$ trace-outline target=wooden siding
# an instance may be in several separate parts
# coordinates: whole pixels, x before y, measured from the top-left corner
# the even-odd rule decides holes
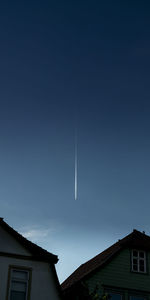
[[[150,293],[150,272],[149,274],[150,268],[150,253],[147,253],[147,268],[148,272],[147,274],[135,273],[131,272],[131,254],[130,249],[123,249],[117,256],[113,258],[113,260],[101,269],[94,274],[88,279],[86,281],[88,285],[91,292],[92,292],[97,284],[100,288],[100,293],[103,293],[104,289],[104,286],[108,287],[121,288],[124,293],[125,299],[127,300],[128,298],[129,293],[126,291],[130,290],[132,291],[136,290],[140,292],[145,292]]]

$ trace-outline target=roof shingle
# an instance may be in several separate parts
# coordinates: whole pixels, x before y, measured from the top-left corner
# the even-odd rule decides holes
[[[71,287],[90,274],[95,271],[99,268],[103,267],[105,263],[108,263],[113,257],[115,255],[124,248],[128,247],[137,248],[137,247],[141,249],[150,250],[150,237],[145,234],[140,232],[136,230],[132,230],[134,231],[128,235],[111,246],[85,263],[83,264],[77,269],[63,282],[61,286],[64,291],[69,288]]]

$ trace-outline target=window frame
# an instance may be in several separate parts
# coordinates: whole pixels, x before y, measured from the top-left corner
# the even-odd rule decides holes
[[[6,294],[6,300],[10,300],[11,285],[13,280],[12,273],[14,270],[22,272],[27,272],[28,274],[28,279],[26,280],[21,279],[17,278],[16,277],[16,282],[18,279],[18,282],[26,282],[27,285],[26,300],[30,300],[31,286],[32,269],[25,266],[11,265],[10,264],[8,271],[7,289]]]
[[[147,258],[146,251],[142,250],[132,249],[131,252],[131,271],[135,273],[146,274],[147,274]],[[144,265],[144,271],[141,271],[140,268],[140,261],[143,261],[144,262],[143,267]],[[134,266],[133,259],[136,259],[137,261],[137,270],[134,270]],[[144,255],[143,259],[141,256],[140,258],[140,252],[144,254]],[[134,251],[138,252],[137,253],[137,256],[134,256]]]

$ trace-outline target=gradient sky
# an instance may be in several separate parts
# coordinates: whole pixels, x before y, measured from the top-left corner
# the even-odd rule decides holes
[[[150,235],[150,220],[149,216],[150,206],[150,5],[149,1],[87,1],[64,1],[60,0],[18,1],[0,2],[0,211],[6,222],[33,241],[60,256],[57,270],[60,281],[64,280],[75,268],[136,228]],[[78,200],[74,201],[74,144],[76,126],[78,134]]]

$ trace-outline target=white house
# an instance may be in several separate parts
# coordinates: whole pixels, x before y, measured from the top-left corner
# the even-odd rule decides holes
[[[57,256],[50,253],[33,243],[29,241],[12,228],[0,217],[0,300],[61,300],[61,292],[57,275],[55,269],[55,265],[58,260]]]

